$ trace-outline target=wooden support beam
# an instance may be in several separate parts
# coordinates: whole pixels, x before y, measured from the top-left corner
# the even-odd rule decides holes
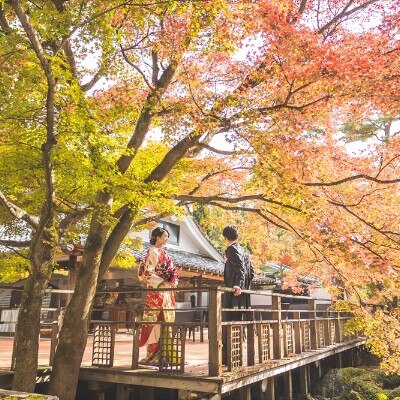
[[[342,334],[341,324],[340,319],[340,315],[339,312],[336,319],[335,317],[335,342],[337,343],[341,343],[343,339]]]
[[[302,334],[300,318],[300,312],[294,312],[294,317],[293,317],[295,321],[293,322],[294,336],[294,346],[295,354],[301,354],[302,350]]]
[[[222,328],[221,330],[222,314],[221,293],[218,288],[210,289],[209,296],[209,329],[208,333],[209,337],[209,376],[220,376],[222,372]]]
[[[17,339],[17,332],[18,326],[16,323],[15,327],[13,341],[12,353],[11,360],[11,365],[10,367],[11,371],[15,370],[16,358],[16,354],[17,342],[16,337]]]
[[[196,306],[201,309],[202,305],[202,291],[201,289],[197,291],[197,301]],[[204,342],[204,326],[202,325],[200,325],[200,342]],[[196,279],[196,283],[197,287],[201,287],[203,283],[202,275],[201,275]],[[200,313],[200,322],[203,322],[203,310],[201,310]],[[194,336],[193,335],[193,338],[194,340]],[[193,334],[194,335],[194,331]]]
[[[273,359],[281,359],[283,356],[283,348],[282,343],[283,337],[282,322],[281,301],[281,297],[277,296],[273,296],[272,299],[273,318],[274,322],[272,327],[273,333]]]
[[[275,400],[275,379],[274,377],[270,377],[269,379],[268,377],[266,392],[266,399],[269,400]]]
[[[316,303],[315,299],[309,299],[308,302],[309,308],[310,328],[310,345],[313,350],[318,348],[318,335],[316,315]]]
[[[336,357],[336,368],[341,368],[339,369],[343,368],[342,355],[342,353],[337,353],[335,357]]]
[[[284,383],[284,399],[287,400],[293,400],[293,392],[292,377],[292,373],[290,370],[283,375]]]
[[[255,365],[255,335],[256,333],[255,324],[249,324],[251,325],[247,325],[247,366],[251,366]],[[250,315],[252,315],[251,312]]]
[[[308,365],[304,365],[299,368],[300,376],[300,392],[299,394],[306,396],[309,392],[309,367]]]
[[[140,329],[140,325],[139,325],[134,322],[133,325],[133,333],[132,362],[132,369],[136,369],[138,368],[139,360],[139,347]]]
[[[116,395],[115,399],[118,400],[129,400],[130,393],[128,389],[128,386],[123,384],[117,384],[116,387]]]
[[[228,371],[232,371],[232,326],[230,325],[226,327],[226,336],[227,334],[226,342],[227,350],[226,348],[227,358],[227,362],[226,364]]]
[[[247,386],[239,388],[239,400],[251,400],[251,389],[250,385],[248,386]]]
[[[327,346],[331,345],[330,325],[329,320],[329,313],[326,311],[325,310],[323,314],[324,318],[323,324],[324,328],[324,345]]]
[[[49,366],[52,366],[56,350],[58,344],[58,340],[59,328],[58,321],[53,321],[52,325],[51,336],[50,351],[49,362]]]
[[[144,386],[140,388],[141,394],[140,398],[142,399],[149,400],[153,400],[155,399],[154,394],[154,387],[150,387]]]
[[[322,375],[321,361],[323,360],[317,360],[316,362],[315,360],[315,365],[317,373],[318,380],[319,379],[321,379]]]

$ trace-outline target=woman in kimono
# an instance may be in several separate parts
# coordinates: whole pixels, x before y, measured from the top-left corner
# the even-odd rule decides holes
[[[152,231],[150,242],[151,246],[148,250],[141,267],[139,269],[139,279],[145,282],[147,288],[163,288],[176,286],[178,282],[178,275],[170,257],[165,252],[162,247],[167,243],[169,237],[169,233],[165,228],[157,227]],[[154,322],[159,321],[174,322],[175,316],[175,299],[173,291],[161,291],[153,292],[149,291],[146,295],[144,308],[143,321]],[[144,325],[141,328],[139,342],[139,346],[147,346],[147,353],[145,358],[140,361],[141,364],[145,364],[158,365],[160,357],[160,345],[161,325],[155,324]],[[169,358],[173,357],[173,352],[171,348],[169,353]],[[166,336],[170,337],[169,331]]]

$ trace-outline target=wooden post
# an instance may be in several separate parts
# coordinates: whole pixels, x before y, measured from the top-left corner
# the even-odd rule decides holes
[[[139,347],[140,329],[141,325],[136,322],[136,319],[133,323],[133,338],[132,359],[132,369],[136,369],[138,368],[139,360]]]
[[[342,353],[337,353],[335,356],[335,360],[336,368],[340,369],[343,368],[342,357]]]
[[[266,393],[267,394],[266,398],[269,400],[274,400],[275,398],[275,378],[273,377],[269,378],[268,377],[268,381]]]
[[[323,314],[324,318],[323,324],[324,328],[324,345],[327,346],[331,345],[330,332],[329,313],[326,311],[325,310]]]
[[[50,352],[49,365],[50,367],[53,363],[54,358],[56,350],[58,344],[58,340],[59,328],[58,321],[53,321],[52,326],[51,337]]]
[[[16,359],[16,351],[17,343],[16,339],[17,333],[17,323],[15,326],[13,341],[13,344],[11,360],[11,364],[10,369],[13,371],[15,369]]]
[[[226,325],[226,333],[227,337],[226,339],[226,343],[227,349],[226,347],[227,360],[226,358],[227,364],[226,364],[228,371],[232,371],[233,367],[232,369],[232,325],[228,325],[227,327]]]
[[[221,293],[218,287],[210,289],[209,296],[209,369],[209,376],[219,376],[222,372],[222,314]]]
[[[197,292],[197,299],[196,306],[199,308],[203,307],[202,306],[202,292],[203,291],[199,290]],[[202,325],[200,325],[200,342],[204,342],[204,326]],[[202,285],[202,275],[201,275],[197,278],[196,282],[198,287],[201,287]],[[204,313],[202,309],[201,308],[199,312],[200,314],[200,321],[202,324],[203,320]]]
[[[110,345],[111,347],[110,362],[110,366],[112,367],[114,362],[115,348],[115,336],[116,324],[111,324],[111,341]]]
[[[140,389],[141,394],[140,399],[153,400],[154,400],[154,387],[142,386]]]
[[[255,325],[256,324],[252,323],[248,325],[247,326],[247,366],[251,366],[255,365],[255,333],[256,333],[255,329]],[[251,312],[247,312],[246,315],[250,317],[253,322],[254,320],[254,314]],[[245,318],[248,319],[250,318]]]
[[[116,387],[116,400],[129,400],[130,394],[128,388],[128,386],[124,384],[117,384]]]
[[[282,324],[281,299],[281,297],[277,296],[273,296],[272,299],[273,319],[274,321],[272,329],[273,329],[273,355],[274,359],[282,359],[282,341],[283,337]]]
[[[77,273],[78,260],[78,256],[75,254],[70,254],[69,256],[68,263],[68,267],[69,273],[68,271],[67,289],[72,290],[76,289],[75,288],[76,282],[78,271]],[[68,293],[66,296],[66,302],[65,307],[68,305],[72,297],[72,293]]]
[[[322,375],[321,360],[317,360],[316,362],[315,360],[315,364],[314,362],[317,372],[318,379],[321,379]]]
[[[341,343],[343,339],[342,337],[341,322],[340,317],[340,313],[338,313],[337,316],[337,318],[335,318],[335,339],[336,343]]]
[[[251,390],[250,385],[247,386],[239,388],[239,400],[251,400]]]
[[[310,345],[313,350],[318,348],[318,344],[317,340],[318,336],[316,314],[316,303],[315,299],[310,299],[309,301],[308,299],[309,309],[310,329]]]
[[[285,400],[292,400],[293,398],[292,379],[292,373],[290,370],[286,372],[283,377],[284,379],[284,396]]]
[[[293,322],[294,334],[294,340],[295,354],[301,354],[302,350],[302,336],[301,327],[300,316],[300,312],[294,312],[294,317],[295,321]]]
[[[308,394],[309,390],[309,373],[308,369],[309,367],[308,365],[304,365],[299,368],[300,376],[300,393],[298,393],[305,396]]]

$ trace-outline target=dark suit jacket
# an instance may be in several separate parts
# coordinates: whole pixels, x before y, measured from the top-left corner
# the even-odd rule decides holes
[[[231,288],[234,286],[238,286],[242,289],[249,289],[251,280],[253,279],[254,273],[249,256],[237,242],[227,247],[225,254],[227,259],[226,260],[224,271],[224,282],[225,286]],[[246,308],[250,307],[250,295],[246,294],[242,294],[239,296],[234,296],[233,293],[225,293],[223,297],[223,308],[232,308],[237,307],[242,308]]]

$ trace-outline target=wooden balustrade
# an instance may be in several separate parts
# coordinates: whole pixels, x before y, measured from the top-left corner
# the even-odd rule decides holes
[[[272,296],[272,308],[241,310],[234,309],[230,310],[222,309],[222,294],[230,289],[217,287],[201,289],[209,291],[208,322],[149,322],[161,326],[160,346],[162,355],[159,364],[159,371],[179,374],[185,372],[185,359],[187,355],[186,332],[195,326],[208,327],[208,349],[209,355],[208,376],[221,376],[223,370],[222,359],[222,327],[226,326],[227,338],[227,361],[225,367],[228,371],[265,364],[271,361],[301,356],[302,353],[316,350],[351,339],[343,335],[344,325],[349,316],[339,312],[317,311],[315,298],[274,294],[257,291],[247,291],[259,295]],[[115,338],[116,327],[122,321],[93,321],[94,332],[92,365],[112,367],[114,362]],[[138,316],[131,324],[133,328],[132,369],[139,368],[139,341],[141,325],[150,323],[143,320]],[[308,301],[308,308],[304,310],[287,310],[282,308],[282,300],[286,297]],[[240,321],[223,321],[223,313],[230,312],[243,315]],[[54,327],[53,337],[55,342],[57,333]],[[55,349],[56,343],[51,345]]]
[[[257,310],[240,310],[245,317],[240,321],[222,321],[223,311],[227,313],[234,311],[237,315],[238,310],[222,310],[221,293],[230,289],[216,287],[204,289],[209,291],[208,323],[201,321],[195,325],[208,326],[209,376],[220,376],[222,372],[222,326],[226,326],[227,338],[227,370],[232,371],[238,368],[262,364],[274,359],[288,358],[306,352],[341,342],[345,339],[343,335],[344,321],[349,317],[341,317],[340,313],[333,314],[327,311],[317,312],[315,299],[305,298],[308,302],[308,310],[296,311],[282,310],[282,297],[303,298],[305,297],[287,296],[276,294],[272,294],[272,308]],[[160,344],[163,353],[159,365],[161,371],[176,373],[184,373],[185,365],[186,332],[194,323],[181,323],[152,322],[162,326],[162,332],[171,332],[161,336]],[[108,353],[113,352],[111,326],[111,321],[108,329],[103,323],[103,334],[106,330],[109,338],[95,341],[97,348],[103,347],[95,353],[101,354],[100,364],[112,366],[112,355]],[[132,368],[137,368],[139,364],[139,344],[140,326],[146,322],[137,319],[134,323],[133,335]],[[271,320],[262,320],[263,313],[270,315]],[[309,318],[302,318],[302,313],[307,313]],[[286,318],[290,313],[291,319]],[[262,292],[249,292],[263,294]]]

